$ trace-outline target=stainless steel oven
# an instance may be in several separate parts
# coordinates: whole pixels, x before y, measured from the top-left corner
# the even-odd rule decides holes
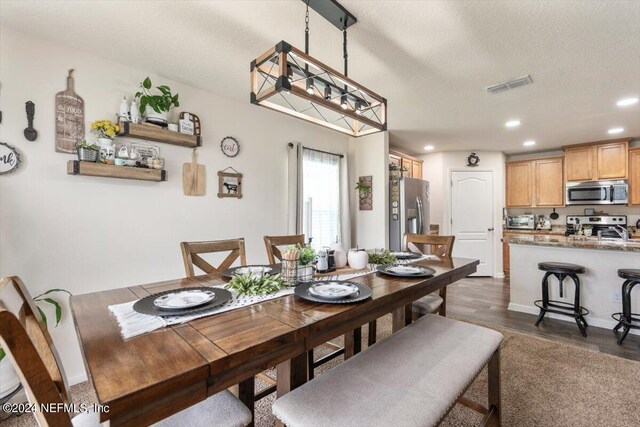
[[[617,180],[615,181],[601,181],[579,182],[570,182],[566,184],[566,205],[603,205],[628,204],[628,185],[627,180]]]

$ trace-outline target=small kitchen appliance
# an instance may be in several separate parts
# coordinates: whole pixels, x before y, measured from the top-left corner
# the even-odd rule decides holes
[[[506,229],[518,229],[535,230],[535,215],[531,214],[525,214],[523,215],[507,216],[507,220]]]

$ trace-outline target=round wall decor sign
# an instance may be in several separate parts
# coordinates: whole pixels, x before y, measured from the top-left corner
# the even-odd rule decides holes
[[[20,162],[20,158],[18,153],[16,149],[4,143],[0,143],[0,175],[10,173],[14,171],[19,167]]]
[[[239,142],[234,138],[230,136],[226,136],[221,142],[221,149],[224,154],[228,157],[235,157],[239,154],[240,148]]]
[[[476,153],[472,153],[468,156],[467,161],[467,166],[471,167],[475,167],[479,165],[480,160],[479,156],[476,155]]]

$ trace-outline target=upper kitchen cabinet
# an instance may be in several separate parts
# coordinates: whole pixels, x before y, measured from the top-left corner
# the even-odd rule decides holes
[[[564,200],[563,157],[557,157],[555,158],[542,159],[533,161],[534,169],[534,205],[542,207],[555,207],[564,206]]]
[[[423,178],[423,174],[422,169],[423,165],[423,161],[409,155],[402,153],[394,151],[390,151],[389,159],[389,163],[397,166],[402,168],[405,172],[402,172],[402,177],[416,178],[421,179]]]
[[[635,147],[628,150],[629,162],[629,205],[640,205],[640,147]]]
[[[510,162],[506,163],[506,207],[564,207],[564,200],[563,157],[558,157]]]
[[[508,162],[506,165],[506,201],[507,207],[527,207],[532,206],[533,201],[532,194],[532,161],[520,161],[518,162]]]
[[[628,176],[628,147],[629,139],[622,140],[613,140],[565,147],[566,181],[590,181],[614,179],[626,179]]]

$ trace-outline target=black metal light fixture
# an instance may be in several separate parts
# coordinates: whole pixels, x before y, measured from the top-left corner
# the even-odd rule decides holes
[[[358,20],[335,0],[303,0],[307,6],[305,21],[305,53],[283,41],[256,58],[251,64],[251,103],[300,118],[356,137],[386,130],[387,126],[386,99],[356,82],[348,77],[347,28]],[[343,45],[344,73],[339,72],[317,60],[309,55],[309,8],[313,9],[343,32]]]

